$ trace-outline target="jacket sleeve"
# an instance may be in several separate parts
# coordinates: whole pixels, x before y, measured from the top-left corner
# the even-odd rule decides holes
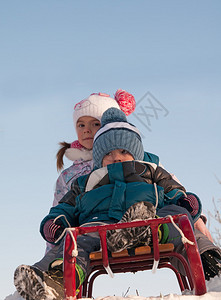
[[[177,181],[174,178],[174,177],[163,168],[159,167],[157,167],[153,177],[156,184],[163,187],[164,189],[164,194],[165,192],[164,199],[165,205],[171,204],[175,204],[179,206],[185,207],[190,213],[194,221],[196,221],[199,217],[201,213],[202,209],[202,205],[200,200],[196,195],[192,193],[186,192],[185,188]]]
[[[201,201],[197,195],[191,192],[187,192],[186,195],[187,196],[182,196],[178,199],[177,204],[178,205],[186,208],[190,213],[194,221],[197,221],[199,218],[202,212],[202,205]]]
[[[155,184],[158,186],[162,187],[164,190],[164,199],[165,205],[173,204],[177,204],[177,200],[183,195],[185,195],[186,191],[184,187],[177,181],[173,178],[169,172],[168,172],[163,168],[162,167],[147,163],[146,165],[146,169],[143,175],[142,175],[146,180],[149,183]]]
[[[65,228],[70,227],[74,227],[79,226],[77,209],[75,204],[75,200],[76,198],[79,194],[79,189],[77,181],[74,184],[73,189],[66,193],[57,206],[51,208],[48,215],[43,219],[40,225],[40,232],[43,238],[46,240],[44,233],[44,227],[45,223],[49,220],[54,220],[55,218],[59,218],[64,226]]]
[[[53,206],[59,205],[58,204],[58,203],[69,190],[68,187],[67,183],[65,182],[63,174],[61,173],[58,178],[56,182],[55,192],[54,193],[54,197]]]
[[[157,167],[153,175],[153,179],[156,184],[163,187],[164,189],[165,194],[167,194],[174,190],[174,189],[179,190],[183,193],[184,192],[186,191],[184,187],[177,181],[172,177],[172,175],[163,168],[161,167]]]
[[[78,218],[76,212],[76,207],[72,206],[69,204],[65,203],[61,203],[56,206],[51,208],[48,215],[43,219],[40,225],[40,232],[42,236],[45,240],[47,240],[44,235],[44,227],[45,223],[49,220],[54,220],[55,218],[59,218],[64,226],[66,228],[70,227],[74,227],[78,226]]]

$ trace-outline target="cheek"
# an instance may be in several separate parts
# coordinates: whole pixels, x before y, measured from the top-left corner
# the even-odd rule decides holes
[[[101,127],[99,127],[93,127],[92,131],[93,137],[96,133],[100,128]]]
[[[102,167],[106,167],[108,165],[112,163],[112,161],[110,161],[109,156],[108,158],[104,158],[102,162]]]
[[[105,157],[102,161],[102,165],[103,167],[107,166],[106,160]]]
[[[78,129],[79,130],[76,130],[79,142],[80,141],[82,141],[82,131]]]
[[[127,154],[126,159],[126,160],[130,161],[134,160],[133,156],[131,154]]]

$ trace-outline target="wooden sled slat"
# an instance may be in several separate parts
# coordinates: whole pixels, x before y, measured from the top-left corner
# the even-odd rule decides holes
[[[151,254],[151,247],[149,246],[142,246],[135,248],[135,255]],[[168,244],[159,244],[159,252],[162,253],[175,250],[174,249],[174,245],[170,243],[166,243]],[[111,256],[114,258],[119,257],[125,257],[130,256],[127,249],[124,250],[119,252],[112,252]],[[90,260],[98,260],[102,259],[102,251],[98,251],[90,253]]]

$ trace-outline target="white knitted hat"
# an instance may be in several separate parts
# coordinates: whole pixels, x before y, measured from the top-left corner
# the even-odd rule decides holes
[[[81,117],[86,116],[90,116],[95,118],[100,121],[103,114],[106,110],[112,107],[117,108],[123,111],[127,116],[135,110],[136,104],[135,100],[133,95],[129,93],[124,90],[118,89],[113,98],[108,95],[104,93],[97,93],[92,94],[87,98],[81,101],[75,105],[73,115],[74,126],[76,127],[77,120]],[[92,160],[92,150],[85,149],[77,140],[72,143],[70,148],[65,151],[65,156],[72,161],[79,159],[88,160]]]
[[[104,112],[108,109],[112,107],[114,107],[122,110],[127,115],[128,115],[134,111],[136,105],[134,97],[130,94],[123,90],[118,90],[115,95],[115,98],[111,98],[110,95],[103,93],[92,94],[87,98],[81,101],[75,105],[73,115],[74,125],[76,128],[76,123],[79,118],[85,116],[90,116],[95,118],[101,121],[101,118]]]
[[[108,108],[113,107],[120,109],[120,108],[116,100],[105,94],[100,93],[98,94],[92,94],[87,98],[81,101],[75,105],[73,116],[74,122],[75,127],[76,127],[76,123],[79,118],[84,116],[88,116],[93,117],[99,120],[100,121],[103,114]]]

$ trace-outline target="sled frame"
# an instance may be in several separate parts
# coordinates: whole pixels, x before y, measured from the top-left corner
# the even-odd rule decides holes
[[[91,298],[92,296],[93,283],[96,277],[103,274],[107,274],[110,270],[114,273],[121,273],[142,271],[152,269],[155,261],[158,269],[164,268],[168,268],[175,272],[181,291],[187,289],[192,291],[193,289],[195,295],[202,295],[206,293],[205,277],[199,252],[195,237],[189,220],[186,214],[172,216],[173,220],[183,232],[186,238],[194,243],[193,245],[188,243],[184,244],[186,250],[187,258],[178,253],[173,250],[165,251],[161,252],[159,243],[158,242],[158,227],[160,224],[171,223],[171,219],[168,217],[123,223],[118,223],[98,226],[82,227],[69,228],[66,234],[64,250],[64,278],[65,300],[74,300],[83,297]],[[139,255],[114,257],[109,257],[107,248],[106,237],[106,231],[108,230],[126,228],[138,227],[141,226],[150,226],[152,233],[152,240],[153,244],[150,253]],[[80,291],[76,297],[75,270],[76,257],[74,253],[76,250],[76,244],[77,236],[92,232],[98,232],[100,237],[101,245],[101,257],[90,261],[91,271],[80,288]],[[170,257],[176,257],[180,262],[185,270],[186,276],[182,275],[170,262]]]

